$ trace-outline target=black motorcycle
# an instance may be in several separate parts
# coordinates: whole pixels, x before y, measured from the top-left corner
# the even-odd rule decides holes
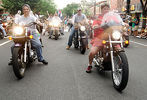
[[[14,47],[12,53],[12,61],[13,69],[14,73],[18,79],[22,79],[24,77],[26,68],[27,67],[34,61],[35,61],[36,58],[37,60],[36,52],[34,48],[32,47],[31,46],[30,39],[34,38],[33,37],[33,35],[31,35],[31,32],[28,32],[28,27],[33,25],[37,23],[31,23],[27,25],[26,24],[23,28],[22,26],[17,26],[13,28],[14,30],[12,37],[9,37],[9,40],[12,40],[13,38],[14,43]]]
[[[80,49],[81,54],[83,54],[87,51],[86,50],[88,44],[88,40],[86,31],[86,27],[82,25],[79,25],[79,22],[77,26],[75,24],[76,28],[75,26],[75,31],[73,39],[74,47],[77,48],[79,47]]]
[[[121,91],[125,89],[127,85],[128,81],[129,73],[129,67],[127,57],[124,50],[123,46],[124,40],[123,42],[121,27],[117,26],[113,26],[115,27],[105,27],[105,31],[103,37],[102,45],[103,43],[103,45],[96,56],[95,54],[95,58],[94,56],[93,62],[98,69],[99,72],[107,71],[111,71],[112,75],[112,79],[114,88],[119,91]],[[127,43],[126,41],[125,43]]]

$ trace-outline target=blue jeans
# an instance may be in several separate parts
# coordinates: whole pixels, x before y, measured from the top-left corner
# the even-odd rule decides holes
[[[5,29],[2,27],[2,25],[1,23],[0,28],[2,31],[4,35],[5,37],[6,35]]]
[[[71,46],[72,44],[73,37],[75,33],[74,25],[71,29],[70,36],[69,34],[68,46]]]
[[[38,61],[43,61],[42,50],[42,46],[40,41],[39,38],[38,34],[34,33],[31,35],[33,35],[33,39],[31,39],[31,44],[33,48],[35,48],[37,55]],[[13,49],[15,45],[13,44],[11,47],[11,54],[13,51]]]

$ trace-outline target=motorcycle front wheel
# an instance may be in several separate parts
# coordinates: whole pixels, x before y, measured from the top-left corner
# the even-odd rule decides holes
[[[124,52],[120,52],[114,56],[114,61],[115,71],[113,72],[112,70],[112,75],[113,85],[116,90],[120,92],[126,88],[128,81],[129,74],[129,70],[128,61],[125,53]]]
[[[58,40],[59,36],[59,31],[57,30],[55,30],[55,40]]]
[[[14,47],[12,56],[13,70],[15,75],[18,79],[22,79],[24,77],[26,68],[26,63],[24,63],[24,56],[23,49],[16,47],[17,48]]]
[[[0,39],[3,39],[4,37],[4,35],[1,31],[0,33]]]
[[[86,50],[86,46],[88,45],[87,39],[81,39],[81,43],[80,50],[81,54],[85,54]]]

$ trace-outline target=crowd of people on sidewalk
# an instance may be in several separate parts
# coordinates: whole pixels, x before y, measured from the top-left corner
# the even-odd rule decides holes
[[[142,15],[141,13],[138,17],[136,14],[133,16],[129,16],[129,17],[128,19],[126,15],[122,15],[122,18],[125,20],[123,21],[129,24],[129,29],[128,29],[130,37],[131,36],[133,36],[139,38],[147,39],[147,19],[142,17]],[[142,27],[143,21],[143,19],[146,19],[146,26],[144,27]]]

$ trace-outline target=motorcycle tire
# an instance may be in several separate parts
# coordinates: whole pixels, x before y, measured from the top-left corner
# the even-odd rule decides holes
[[[22,59],[24,55],[23,52],[23,50],[22,49],[17,47],[17,48],[14,47],[12,55],[12,56],[13,70],[15,75],[18,79],[22,79],[24,77],[26,68],[26,63],[23,62],[23,58],[22,60],[21,62],[21,57]]]
[[[59,31],[55,30],[55,40],[58,40],[59,36],[58,32]]]
[[[126,88],[128,82],[128,78],[129,78],[129,65],[128,65],[128,62],[126,55],[124,52],[119,52],[117,55],[114,56],[114,65],[116,65],[119,64],[119,68],[122,68],[118,70],[117,69],[118,73],[117,72],[114,72],[112,71],[112,80],[113,80],[113,85],[116,90],[120,92]],[[120,73],[119,71],[121,71],[120,80],[119,80],[119,77],[116,77],[116,76],[119,76],[119,75],[116,75],[116,73],[117,73],[117,74]],[[119,60],[119,62],[116,61]],[[120,81],[118,82],[118,80]],[[117,79],[115,80],[115,79]],[[116,67],[116,66],[115,66]],[[117,80],[117,81],[116,80]],[[117,82],[118,82],[118,83]]]
[[[0,33],[0,39],[3,39],[4,37],[4,35],[1,31]]]
[[[81,43],[80,50],[81,54],[85,54],[87,45],[88,45],[88,43],[87,39],[81,39]]]
[[[86,46],[80,46],[80,50],[81,54],[85,54],[86,50]]]

